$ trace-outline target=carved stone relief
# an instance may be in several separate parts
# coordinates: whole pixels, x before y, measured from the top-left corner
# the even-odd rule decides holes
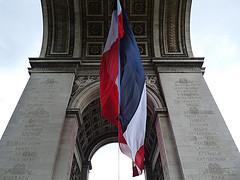
[[[83,7],[82,11],[85,18],[83,18],[83,45],[86,58],[92,58],[94,57],[100,60],[99,56],[102,54],[104,44],[106,40],[108,34],[111,18],[113,7],[113,2],[110,0],[105,1],[103,0],[85,0],[81,2]],[[151,26],[151,14],[148,9],[152,4],[152,0],[147,1],[143,0],[134,0],[129,2],[127,1],[125,5],[126,10],[128,14],[129,20],[132,25],[133,31],[135,35],[140,50],[140,54],[144,57],[147,57],[151,55],[151,52],[148,50],[151,49],[151,34],[148,28],[152,27]]]
[[[75,154],[73,157],[71,171],[70,176],[70,180],[80,180],[81,176],[81,172],[75,156]]]
[[[97,75],[93,76],[95,75],[91,76],[77,76],[75,79],[72,92],[72,96],[75,95],[76,92],[79,91],[88,85],[93,83],[97,81],[99,81],[99,76]]]
[[[172,56],[177,57],[175,56],[187,57],[188,53],[186,47],[186,40],[185,37],[190,34],[185,33],[185,29],[186,23],[185,25],[186,18],[190,18],[186,16],[186,7],[187,3],[185,1],[181,0],[167,0],[169,1],[160,0],[159,15],[160,16],[159,21],[160,38],[159,40],[161,55],[163,57],[170,57]]]

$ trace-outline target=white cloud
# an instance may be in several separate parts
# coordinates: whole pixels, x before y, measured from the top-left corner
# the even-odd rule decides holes
[[[239,129],[240,125],[239,116],[240,86],[239,80],[240,74],[240,63],[236,64],[232,65],[234,66],[229,66],[225,68],[224,67],[206,72],[205,77],[209,87],[223,116],[228,127],[232,135],[239,150],[240,150],[240,136]]]
[[[0,61],[2,68],[3,66],[7,67],[11,64],[11,68],[17,67],[23,62],[27,62],[27,57],[32,56],[38,56],[41,48],[42,34],[42,21],[40,1],[35,1],[23,0],[19,1],[15,0],[9,0],[1,2],[0,7],[0,21],[3,25],[0,29],[0,43],[1,41],[0,49],[1,47],[0,56],[1,56]]]
[[[240,75],[239,69],[240,65],[239,61],[240,57],[240,37],[238,34],[240,30],[240,24],[237,23],[240,16],[240,12],[237,7],[240,5],[240,1],[234,0],[230,0],[227,2],[223,0],[213,0],[211,1],[204,0],[200,1],[192,2],[191,34],[192,45],[195,56],[206,56],[204,66],[206,66],[205,78],[216,101],[230,131],[239,149],[240,149],[240,133],[237,127],[239,127],[238,103],[240,100],[239,92],[240,88],[238,83]]]
[[[0,107],[1,111],[0,122],[0,137],[1,137],[6,126],[10,118],[19,98],[20,98],[22,92],[25,86],[28,76],[27,72],[23,73],[25,71],[12,71],[10,70],[7,72],[3,70],[3,71],[0,72],[0,81],[2,85],[1,87],[0,100]]]

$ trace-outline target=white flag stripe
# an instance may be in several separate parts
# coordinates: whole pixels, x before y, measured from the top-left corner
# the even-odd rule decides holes
[[[104,52],[102,53],[104,53],[109,50],[110,50],[111,47],[113,43],[117,40],[118,36],[118,16],[117,18],[116,13],[117,12],[113,11],[112,16],[110,28],[106,43],[104,48]]]
[[[144,84],[143,92],[142,93],[140,102],[138,107],[133,117],[128,125],[126,130],[123,135],[128,145],[132,152],[131,156],[134,161],[135,159],[136,154],[139,149],[144,143],[145,134],[146,128],[146,122],[147,110],[146,103],[147,105],[146,94],[146,85]]]
[[[121,5],[119,0],[117,2],[117,11],[118,13],[116,14],[120,15],[122,12],[122,10]]]

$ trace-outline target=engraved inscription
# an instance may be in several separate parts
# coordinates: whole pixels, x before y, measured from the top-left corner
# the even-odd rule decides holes
[[[33,104],[28,104],[29,111],[23,112],[21,114],[25,119],[21,121],[21,125],[20,129],[19,136],[12,140],[7,140],[5,143],[5,147],[10,150],[9,152],[8,161],[12,163],[12,167],[7,169],[2,173],[0,173],[0,179],[11,180],[28,180],[30,175],[32,174],[30,165],[35,161],[39,160],[38,148],[40,144],[41,140],[40,139],[43,134],[46,125],[49,121],[49,113],[44,108],[39,105]],[[44,85],[47,81],[47,84],[52,84],[52,80],[48,80],[44,82]],[[32,117],[39,117],[36,119]]]
[[[198,88],[199,86],[200,85],[195,82],[188,80],[184,78],[180,78],[176,83],[175,81],[175,90],[177,94],[175,101],[175,103],[183,103],[190,107],[198,105],[201,98],[199,95]]]
[[[29,175],[30,175],[33,173],[27,169],[25,164],[21,163],[19,163],[13,166],[13,167],[6,170],[1,174],[0,175],[0,179],[5,180],[29,180]]]
[[[29,177],[27,176],[12,176],[8,175],[10,176],[3,176],[3,180],[29,180]]]
[[[58,84],[59,82],[54,79],[50,78],[48,78],[48,79],[41,82],[40,83],[40,84],[50,86],[50,87],[54,85],[54,84]]]
[[[14,175],[21,175],[26,174],[30,175],[31,174],[29,170],[26,169],[26,165],[24,164],[17,164],[12,168],[7,170],[7,173]]]
[[[220,145],[218,140],[219,136],[216,131],[212,131],[212,127],[209,121],[211,121],[215,115],[215,112],[210,109],[208,109],[204,106],[202,106],[202,98],[199,91],[201,86],[199,82],[194,81],[184,78],[179,78],[174,85],[175,94],[174,103],[178,104],[182,109],[184,111],[183,116],[187,124],[185,124],[188,128],[187,134],[186,134],[189,139],[190,144],[195,150],[193,157],[195,161],[203,164],[208,165],[206,169],[199,169],[199,174],[201,174],[212,179],[224,179],[231,176],[234,176],[231,171],[223,169],[221,165],[226,159],[225,155],[220,151]]]

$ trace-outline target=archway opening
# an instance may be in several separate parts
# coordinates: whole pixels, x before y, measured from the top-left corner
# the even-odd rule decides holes
[[[104,176],[104,179],[132,179],[132,163],[130,159],[123,154],[118,150],[117,137],[117,128],[112,125],[107,121],[103,119],[100,114],[100,108],[99,99],[96,99],[89,103],[82,113],[83,121],[79,129],[77,139],[77,147],[80,153],[82,163],[82,167],[86,169],[81,171],[86,173],[83,174],[83,179],[95,180],[96,179],[103,179],[102,176]],[[148,103],[148,109],[147,122],[145,142],[145,169],[143,175],[133,179],[138,180],[142,180],[144,179],[153,180],[163,179],[163,174],[157,139],[155,123],[155,119],[156,119],[154,111]]]
[[[93,79],[85,88],[78,88],[78,85],[76,85],[76,89],[72,100],[70,103],[70,107],[75,108],[81,108],[82,122],[79,127],[77,136],[76,141],[77,154],[79,154],[80,161],[81,177],[84,180],[88,180],[91,173],[93,173],[95,166],[92,160],[97,151],[106,145],[117,142],[117,128],[112,125],[106,120],[102,118],[100,112],[99,89],[99,83],[97,79]],[[147,118],[147,124],[145,138],[145,165],[144,169],[143,178],[149,180],[164,180],[163,171],[158,142],[156,126],[156,122],[158,121],[157,111],[156,110],[160,109],[164,109],[165,106],[160,94],[155,92],[159,92],[154,84],[157,80],[153,77],[148,77],[147,84],[148,82],[147,95],[148,93]],[[132,162],[124,154],[120,153],[124,157],[120,159],[128,159],[130,168],[128,168],[130,177],[132,176]],[[100,159],[100,163],[104,167],[110,171],[115,165],[103,165]],[[118,157],[118,152],[113,152],[114,157]],[[118,146],[116,143],[116,150]],[[108,153],[112,152],[106,151]]]
[[[127,157],[121,153],[118,147],[118,143],[111,143],[102,147],[98,150],[96,152],[93,156],[91,160],[92,168],[89,173],[89,180],[103,179],[108,180],[118,179],[119,180],[133,180],[131,179],[138,180],[145,180],[144,173],[141,175],[135,178],[132,177],[132,173],[131,160]]]

